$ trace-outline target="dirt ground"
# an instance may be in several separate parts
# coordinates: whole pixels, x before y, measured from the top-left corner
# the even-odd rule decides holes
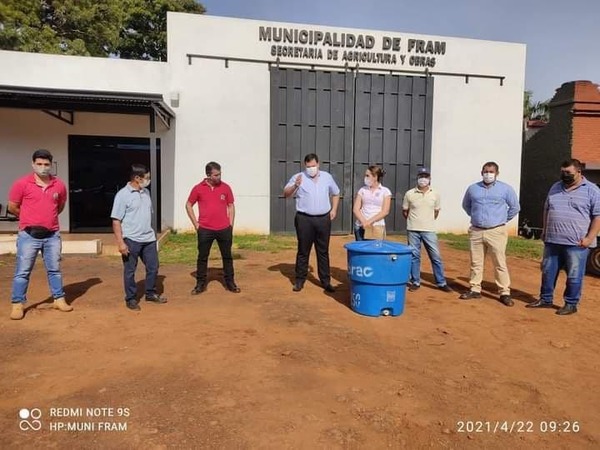
[[[76,310],[67,314],[52,309],[39,259],[29,291],[29,308],[23,321],[9,321],[9,292],[14,263],[12,257],[0,257],[0,288],[6,301],[0,317],[0,448],[235,448],[359,448],[554,449],[600,448],[600,326],[600,279],[587,276],[579,314],[559,318],[550,310],[529,310],[524,307],[539,291],[539,262],[512,258],[509,262],[516,305],[509,309],[498,302],[491,282],[483,285],[491,294],[482,300],[460,301],[457,294],[468,286],[468,253],[442,246],[448,279],[458,293],[449,294],[433,289],[430,265],[425,261],[423,288],[408,295],[403,316],[367,318],[349,310],[349,286],[346,275],[346,255],[343,245],[351,237],[334,237],[331,246],[331,266],[337,292],[327,296],[312,277],[302,293],[291,292],[295,251],[276,254],[246,252],[235,263],[240,295],[225,291],[220,281],[221,269],[211,269],[208,291],[198,297],[188,295],[194,284],[193,267],[178,265],[162,266],[160,283],[169,299],[168,305],[141,304],[142,312],[127,311],[122,300],[121,265],[118,258],[66,256],[63,265],[66,294]],[[22,408],[30,410],[31,418],[18,417]],[[42,429],[32,430],[38,417]],[[493,280],[489,266],[484,279]]]

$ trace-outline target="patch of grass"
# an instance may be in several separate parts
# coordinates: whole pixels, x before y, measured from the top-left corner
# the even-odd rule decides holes
[[[161,246],[160,255],[160,264],[185,264],[192,265],[196,263],[197,257],[197,239],[195,233],[171,233],[168,237],[166,242]],[[292,249],[296,248],[296,241],[294,236],[284,235],[234,235],[233,250],[233,259],[243,259],[241,251],[245,250],[263,252],[277,252],[283,250]],[[220,259],[220,254],[217,243],[214,241],[209,259]]]
[[[537,260],[541,260],[543,255],[543,242],[540,240],[530,240],[519,237],[509,237],[507,247],[507,255],[524,258]],[[464,234],[463,235],[449,234],[438,234],[439,239],[455,249],[469,251],[469,240],[468,235]]]
[[[543,256],[544,243],[540,240],[531,240],[520,237],[509,237],[507,248],[507,254],[511,256],[515,256],[528,259],[541,260]]]
[[[247,250],[268,252],[275,253],[282,250],[295,249],[296,247],[296,237],[291,235],[241,235],[239,236],[234,236],[234,248]]]
[[[438,235],[439,241],[443,241],[446,243],[452,248],[459,250],[464,250],[468,251],[470,246],[469,241],[468,235],[464,234],[465,235],[459,235],[453,234],[443,233]]]
[[[197,247],[196,234],[192,233],[171,233],[167,238],[166,242],[161,246],[159,256],[160,264],[172,264],[176,263],[192,265],[195,264],[197,257]]]

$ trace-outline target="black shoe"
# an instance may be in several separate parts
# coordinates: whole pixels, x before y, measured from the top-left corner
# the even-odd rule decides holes
[[[556,311],[557,316],[558,315],[568,315],[573,314],[577,312],[577,309],[576,305],[570,304],[566,304],[561,308]]]
[[[438,288],[443,291],[449,293],[454,292],[447,284],[446,285],[440,286]]]
[[[416,291],[420,288],[420,284],[410,284],[408,288],[408,290],[412,292]]]
[[[527,304],[525,307],[528,308],[543,308],[550,309],[554,307],[553,303],[552,302],[548,303],[541,299],[538,300],[532,303]]]
[[[298,292],[302,290],[304,286],[304,281],[297,280],[294,285],[293,290],[294,292]]]
[[[158,294],[153,294],[151,295],[146,295],[145,299],[147,302],[151,302],[161,304],[167,303],[167,298]]]
[[[325,292],[329,293],[333,293],[337,290],[330,284],[328,284],[324,286],[324,288]]]
[[[140,311],[141,309],[137,301],[133,300],[134,301],[126,301],[126,307],[131,310],[136,311]]]
[[[232,283],[226,283],[226,290],[227,290],[234,293],[240,293],[241,291],[241,290],[235,283],[231,282]]]
[[[201,284],[203,285],[196,285],[193,289],[192,288],[191,295],[197,295],[202,293],[206,291],[207,288],[205,284]]]
[[[514,306],[514,302],[511,298],[510,295],[501,295],[500,298],[500,302],[504,304],[506,306],[510,307]]]
[[[481,298],[481,294],[482,293],[469,290],[461,294],[459,298],[464,300],[467,299],[477,299]]]

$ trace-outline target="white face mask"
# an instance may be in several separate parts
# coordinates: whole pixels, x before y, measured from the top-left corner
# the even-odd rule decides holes
[[[33,169],[34,171],[38,176],[45,177],[49,175],[51,171],[51,167],[39,166],[35,166],[34,164]]]
[[[430,182],[429,178],[423,177],[419,178],[418,177],[417,183],[419,187],[425,187],[429,185],[430,183]]]
[[[496,174],[492,173],[484,173],[482,176],[484,183],[489,184],[494,183],[496,179]]]
[[[141,183],[140,181],[140,185],[142,188],[146,188],[150,185],[151,181],[150,179],[142,179]]]
[[[365,177],[364,179],[364,183],[367,187],[371,187],[373,184],[373,179],[368,177]]]
[[[311,177],[311,178],[316,176],[318,172],[318,167],[316,166],[312,166],[314,167],[306,167],[306,172],[309,177]]]

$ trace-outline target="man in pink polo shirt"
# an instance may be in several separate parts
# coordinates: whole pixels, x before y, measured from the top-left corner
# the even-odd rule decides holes
[[[19,230],[17,240],[16,266],[12,289],[12,307],[10,318],[18,321],[24,317],[24,306],[30,277],[37,255],[41,251],[51,292],[54,299],[54,308],[67,312],[73,309],[64,298],[62,275],[60,268],[61,250],[58,216],[63,210],[66,202],[67,194],[65,184],[58,178],[50,174],[53,157],[49,151],[41,149],[34,152],[32,158],[33,172],[17,180],[12,186],[9,193],[8,211],[19,218]]]
[[[226,289],[237,294],[241,291],[234,281],[234,273],[232,251],[232,233],[235,215],[234,197],[230,186],[221,181],[221,166],[215,162],[209,162],[205,167],[206,178],[200,183],[193,187],[186,203],[186,212],[197,232],[198,246],[196,285],[191,294],[196,295],[206,291],[207,279],[208,258],[213,241],[216,240],[220,250],[223,264],[223,269]],[[196,218],[193,208],[194,204],[198,204],[198,217]]]

